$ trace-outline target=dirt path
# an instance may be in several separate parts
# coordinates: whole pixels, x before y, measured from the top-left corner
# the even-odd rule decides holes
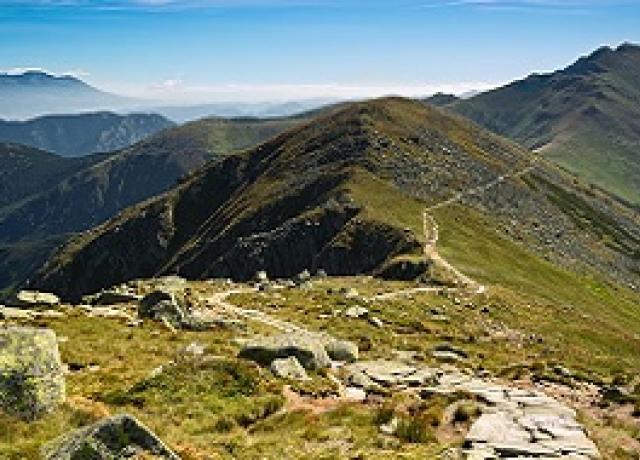
[[[440,255],[437,249],[437,245],[439,238],[439,227],[431,212],[462,200],[466,196],[475,195],[479,195],[511,178],[518,178],[532,171],[535,167],[536,158],[531,165],[523,169],[504,175],[500,175],[498,178],[483,185],[472,188],[464,192],[458,192],[453,196],[445,200],[425,208],[423,212],[423,230],[425,242],[424,247],[424,255],[431,260],[452,274],[461,288],[479,294],[486,291],[486,287],[460,271]]]

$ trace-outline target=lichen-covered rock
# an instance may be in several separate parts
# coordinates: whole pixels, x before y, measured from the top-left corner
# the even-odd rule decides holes
[[[292,356],[287,358],[277,359],[271,363],[270,368],[273,374],[278,377],[293,380],[306,380],[309,378],[307,375],[305,370],[295,357]]]
[[[61,362],[55,333],[48,329],[43,329],[20,327],[0,328],[0,409],[7,413],[26,420],[32,420],[43,414],[51,411],[63,401],[65,396],[65,388]]]
[[[107,418],[87,427],[68,433],[42,447],[42,457],[46,460],[107,460],[143,458],[155,458],[169,460],[179,460],[178,456],[170,449],[152,432],[134,417],[124,414]]]
[[[332,340],[325,344],[325,349],[330,358],[336,361],[353,362],[357,361],[358,357],[358,348],[356,344],[352,342],[344,340]]]
[[[317,369],[331,366],[331,361],[322,343],[317,339],[301,334],[282,334],[284,335],[260,337],[245,343],[239,354],[240,357],[252,360],[260,364],[268,366],[275,360],[281,358],[295,357],[305,369]]]

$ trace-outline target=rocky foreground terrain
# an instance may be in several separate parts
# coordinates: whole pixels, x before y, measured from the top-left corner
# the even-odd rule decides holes
[[[578,326],[591,327],[590,311],[550,305],[539,297],[517,296],[500,286],[437,287],[407,282],[387,282],[367,277],[333,278],[304,271],[292,279],[270,280],[266,272],[258,272],[253,283],[239,284],[226,280],[187,281],[175,276],[132,281],[85,296],[79,304],[62,304],[55,295],[22,290],[0,313],[0,455],[4,458],[80,459],[85,458],[428,458],[459,459],[534,458],[556,459],[634,458],[640,447],[640,402],[637,355],[618,354],[624,340],[636,351],[640,336],[617,337],[611,345],[595,344],[577,334],[569,336],[547,324],[551,309]]]

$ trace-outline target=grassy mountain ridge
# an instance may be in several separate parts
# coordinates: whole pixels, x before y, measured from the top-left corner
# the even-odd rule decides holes
[[[640,47],[628,43],[613,49],[604,47],[581,59],[565,69],[549,74],[536,74],[502,87],[465,100],[454,102],[448,106],[493,131],[511,138],[532,149],[537,149],[546,156],[576,174],[637,205],[640,201],[640,84]]]
[[[174,123],[159,115],[153,114],[138,114],[122,115],[106,112],[72,115],[57,115],[45,116],[25,121],[6,121],[0,120],[0,141],[23,144],[65,156],[80,156],[92,153],[114,151],[127,147],[164,129],[174,126]]]
[[[534,159],[531,153],[472,124],[461,117],[408,100],[391,98],[360,103],[347,104],[282,134],[253,149],[210,164],[164,195],[126,210],[107,223],[71,240],[39,273],[34,285],[73,297],[126,279],[176,272],[191,278],[222,276],[247,279],[261,268],[276,276],[290,276],[306,268],[327,270],[330,274],[379,273],[400,256],[419,255],[422,247],[422,207],[495,180],[501,184],[484,194],[471,194],[460,202],[491,216],[496,231],[565,263],[574,263],[604,271],[621,280],[631,280],[637,263],[622,247],[636,247],[640,242],[635,211],[605,203],[597,197],[590,197],[574,184],[575,179],[541,160],[530,176],[500,181],[500,176],[529,167]],[[611,225],[599,234],[585,229],[576,222],[606,216]],[[583,213],[572,217],[560,199],[551,200],[553,192],[580,205]]]

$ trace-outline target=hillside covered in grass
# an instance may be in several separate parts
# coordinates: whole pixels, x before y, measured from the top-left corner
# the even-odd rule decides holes
[[[470,99],[450,102],[449,107],[497,133],[511,138],[540,153],[583,178],[636,205],[640,204],[640,109],[640,46],[624,44],[616,48],[603,47],[566,68],[550,74],[535,74],[497,89],[483,93]]]

